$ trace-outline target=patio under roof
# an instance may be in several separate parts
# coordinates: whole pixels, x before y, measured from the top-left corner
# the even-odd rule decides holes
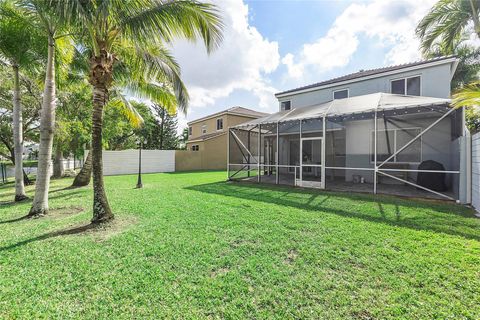
[[[434,106],[448,106],[451,100],[431,97],[401,95],[385,93],[375,93],[366,95],[352,97],[343,99],[339,99],[316,105],[298,108],[279,112],[232,127],[235,128],[246,128],[256,126],[260,124],[269,124],[294,120],[318,118],[370,113],[377,111],[391,111],[405,109]]]

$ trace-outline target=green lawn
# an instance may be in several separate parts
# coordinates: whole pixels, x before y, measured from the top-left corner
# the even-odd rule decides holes
[[[86,319],[179,318],[248,318],[399,319],[480,319],[480,219],[474,218],[472,211],[457,205],[413,201],[387,197],[341,194],[277,187],[224,182],[225,172],[195,173],[143,175],[144,189],[134,189],[136,176],[107,177],[106,182],[110,203],[117,216],[115,224],[95,230],[81,228],[91,217],[92,189],[61,190],[72,182],[68,179],[52,181],[50,203],[52,211],[50,216],[34,220],[17,220],[29,209],[29,204],[12,204],[13,185],[0,187],[0,318],[82,318]]]

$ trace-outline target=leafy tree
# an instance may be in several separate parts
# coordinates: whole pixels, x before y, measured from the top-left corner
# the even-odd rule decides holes
[[[15,178],[15,201],[21,201],[27,199],[24,187],[23,152],[24,147],[23,136],[23,115],[21,99],[20,78],[20,69],[29,68],[33,69],[35,64],[43,59],[42,53],[39,44],[44,40],[27,18],[24,11],[17,8],[9,1],[0,2],[0,60],[6,61],[12,70],[13,86],[13,127]]]
[[[145,149],[174,150],[178,148],[177,122],[176,115],[171,115],[167,109],[157,104],[153,104],[148,112],[151,115],[148,117],[144,117],[145,123],[140,133],[143,139],[146,140]]]
[[[14,83],[9,71],[10,67],[0,65],[0,79],[4,79],[0,84],[0,156],[5,157],[15,164],[14,144],[13,133],[13,95],[12,88]],[[22,135],[25,141],[38,141],[39,113],[41,106],[41,91],[36,82],[25,76],[20,74],[19,82],[22,99],[20,101],[23,118]],[[30,182],[24,171],[23,173],[24,183],[29,184]]]
[[[189,130],[187,126],[186,128],[184,128],[180,137],[179,138],[179,149],[184,150],[186,149],[186,144],[188,140],[189,134]]]
[[[129,93],[161,103],[170,111],[174,112],[177,106],[182,110],[186,110],[188,99],[186,90],[181,80],[179,67],[164,46],[164,42],[171,42],[177,35],[193,40],[201,36],[209,50],[215,47],[220,39],[220,22],[213,5],[200,3],[195,1],[153,1],[141,0],[121,1],[94,0],[90,1],[75,1],[57,2],[66,19],[75,22],[88,32],[88,36],[82,38],[82,46],[91,51],[89,81],[93,89],[92,146],[94,200],[92,223],[102,222],[114,218],[104,189],[102,159],[102,138],[104,109],[114,82],[128,89]]]
[[[73,154],[75,157],[83,155],[84,145],[88,143],[91,131],[91,113],[92,109],[91,96],[91,88],[85,81],[78,79],[75,75],[61,81],[60,89],[58,95],[58,102],[54,141],[55,150],[54,165],[54,177],[59,177],[63,176],[63,167],[62,163],[64,154]]]

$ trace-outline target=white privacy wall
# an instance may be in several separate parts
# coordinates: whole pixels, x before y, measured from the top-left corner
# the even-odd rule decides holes
[[[103,159],[104,175],[112,175],[133,174],[138,173],[139,159],[139,150],[124,150],[122,151],[103,151]],[[175,172],[175,150],[142,150],[142,173]]]
[[[472,153],[472,204],[476,209],[476,210],[480,212],[480,133],[478,133],[474,135],[473,134],[472,139],[471,149]]]

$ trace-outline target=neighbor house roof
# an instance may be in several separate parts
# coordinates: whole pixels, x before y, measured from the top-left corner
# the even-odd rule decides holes
[[[216,132],[196,137],[194,139],[186,141],[189,143],[203,141],[207,140],[223,135],[227,133],[224,131],[220,132]]]
[[[448,63],[454,63],[454,67],[452,71],[452,77],[458,63],[458,59],[454,56],[445,56],[409,63],[396,65],[373,69],[367,70],[361,70],[357,72],[320,82],[280,92],[275,94],[276,97],[280,97],[284,95],[288,95],[292,93],[296,93],[300,91],[308,91],[330,86],[337,85],[346,81],[346,83],[361,80],[361,78],[365,78],[378,77],[388,73],[405,71],[405,69],[417,69],[432,65]]]
[[[251,127],[260,124],[269,124],[273,123],[304,119],[308,119],[347,115],[366,113],[370,112],[431,106],[448,105],[451,100],[431,97],[401,95],[385,93],[377,93],[352,97],[344,99],[337,99],[321,104],[305,107],[298,108],[286,111],[282,111],[235,126],[234,128]]]
[[[246,108],[238,106],[236,106],[210,115],[188,122],[188,126],[194,123],[206,120],[214,117],[218,117],[222,115],[227,114],[243,116],[253,118],[259,118],[268,115],[268,113],[261,112]]]

